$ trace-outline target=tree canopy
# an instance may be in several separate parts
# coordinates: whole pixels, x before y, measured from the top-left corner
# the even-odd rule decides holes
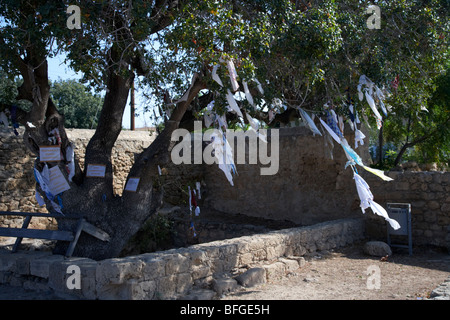
[[[227,117],[228,122],[249,123],[256,119],[270,125],[275,115],[291,110],[302,113],[302,119],[308,119],[303,112],[320,117],[331,111],[351,123],[358,114],[368,124],[381,128],[384,117],[399,119],[423,114],[421,108],[430,96],[437,77],[443,74],[448,57],[449,3],[443,0],[409,1],[403,0],[377,1],[379,28],[373,28],[368,22],[374,15],[368,8],[373,5],[371,1],[231,0],[80,1],[0,0],[0,68],[12,76],[19,76],[23,79],[16,98],[27,100],[32,104],[30,110],[14,109],[14,120],[25,126],[24,142],[38,156],[41,145],[49,144],[48,136],[58,131],[63,159],[57,164],[64,173],[69,165],[74,175],[69,177],[70,189],[60,195],[66,216],[82,213],[90,221],[113,236],[108,244],[89,238],[80,238],[78,255],[101,258],[117,255],[126,242],[161,204],[163,190],[157,168],[170,161],[171,134],[179,125],[187,110],[197,117],[207,114]],[[70,66],[83,74],[83,81],[105,92],[96,130],[86,149],[84,169],[91,164],[105,164],[105,177],[101,179],[88,178],[71,155],[72,146],[65,133],[64,118],[51,92],[48,79],[47,58],[64,51]],[[128,177],[140,177],[140,187],[136,192],[125,192],[120,198],[113,195],[111,151],[122,128],[122,118],[130,89],[136,77],[148,96],[155,100],[160,114],[165,117],[164,129],[150,146],[138,155]],[[48,197],[46,202],[50,212],[55,210],[54,197]],[[79,19],[80,29],[70,27],[68,19]],[[69,5],[78,5],[81,14],[66,11]],[[36,161],[35,170],[44,172],[46,164]],[[224,127],[228,124],[213,121],[215,126]],[[60,228],[69,227],[61,221]],[[2,111],[10,107],[3,103]],[[45,193],[40,185],[37,191]]]
[[[449,94],[450,82],[450,73],[448,69],[446,74],[439,76],[433,83],[433,88],[428,88],[431,93],[426,100],[421,102],[416,108],[399,108],[395,115],[387,117],[384,122],[384,128],[383,132],[385,140],[394,144],[390,151],[391,157],[386,165],[396,166],[400,163],[402,159],[412,160],[422,163],[437,163],[445,166],[449,164],[450,154],[450,98]],[[401,99],[397,99],[397,103],[403,103]],[[393,103],[394,106],[398,104]]]

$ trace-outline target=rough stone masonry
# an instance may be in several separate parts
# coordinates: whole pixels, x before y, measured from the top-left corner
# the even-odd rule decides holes
[[[166,184],[166,201],[175,205],[186,205],[186,194],[183,190],[189,182],[201,181],[204,194],[203,205],[226,214],[240,214],[267,219],[286,220],[301,225],[309,225],[335,219],[365,217],[368,235],[380,240],[385,240],[386,226],[383,218],[374,215],[369,209],[364,216],[360,209],[356,190],[350,169],[345,169],[346,157],[339,148],[330,149],[326,147],[322,137],[313,135],[305,128],[280,128],[280,161],[278,174],[271,176],[259,176],[261,164],[253,165],[245,164],[237,165],[238,174],[234,179],[234,187],[230,185],[217,165],[170,165],[162,169]],[[369,173],[361,173],[368,183],[377,202],[384,206],[389,202],[412,203],[412,224],[413,244],[434,245],[450,248],[450,172],[432,171],[425,172],[405,171],[391,171],[386,174],[395,180],[386,182]],[[0,211],[46,211],[38,207],[34,196],[33,157],[26,150],[21,139],[3,129],[0,133]],[[128,171],[134,160],[134,155],[150,144],[154,138],[149,132],[135,131],[123,131],[120,136],[113,151],[114,187],[117,194],[121,193]],[[77,155],[82,159],[85,148],[94,130],[67,129],[70,139],[75,143]],[[52,220],[32,218],[31,227],[52,228]],[[20,227],[22,219],[15,217],[0,220],[0,226]],[[367,145],[357,148],[364,162],[368,163],[369,159]],[[348,140],[352,140],[350,132]]]
[[[240,285],[247,286],[270,281],[302,266],[302,255],[320,250],[328,250],[349,245],[364,238],[364,219],[342,219],[314,225],[274,231],[267,233],[194,245],[189,247],[125,257],[95,261],[90,259],[74,257],[68,258],[41,251],[23,251],[13,254],[9,251],[0,250],[0,284],[7,284],[34,290],[52,291],[62,297],[76,297],[80,299],[123,299],[127,300],[176,299],[211,299],[232,290],[237,290]],[[68,271],[70,266],[78,266],[80,285],[78,290],[67,283],[74,274]]]

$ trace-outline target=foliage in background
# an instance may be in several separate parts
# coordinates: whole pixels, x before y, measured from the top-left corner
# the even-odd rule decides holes
[[[91,129],[96,127],[98,113],[101,108],[103,103],[103,99],[99,94],[90,92],[88,87],[75,80],[59,80],[50,84],[51,86],[50,91],[53,101],[58,109],[65,117],[65,127],[70,128]],[[15,99],[18,93],[18,89],[22,82],[16,78],[10,80],[4,72],[0,72],[0,104],[9,105],[15,104],[22,109],[27,110],[31,109],[31,102],[24,100],[18,101]]]
[[[413,160],[419,163],[435,163],[448,165],[450,156],[450,63],[447,68],[447,72],[436,79],[430,89],[431,94],[427,100],[422,102],[418,107],[414,108],[418,104],[412,102],[411,108],[395,108],[396,112],[395,116],[387,117],[384,123],[384,135],[386,140],[392,142],[395,146],[396,155],[391,165],[395,166],[403,160]],[[398,103],[393,105],[395,107],[404,103],[402,97],[396,97]]]
[[[0,105],[12,105],[14,104],[26,110],[29,110],[31,103],[27,101],[23,100],[17,101],[16,98],[18,91],[17,89],[20,85],[20,80],[15,77],[9,77],[5,72],[0,69]]]
[[[75,80],[60,80],[52,83],[50,91],[51,92],[51,96],[57,108],[65,117],[65,126],[68,128],[80,128],[89,129],[96,128],[98,119],[98,114],[102,107],[103,103],[103,99],[99,94],[90,92],[88,87]]]

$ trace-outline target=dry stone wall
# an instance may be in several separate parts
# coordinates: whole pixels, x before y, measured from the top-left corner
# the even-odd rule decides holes
[[[284,275],[288,272],[296,270],[302,266],[302,256],[309,253],[336,248],[349,245],[364,238],[363,219],[342,219],[305,227],[294,228],[195,245],[190,247],[98,261],[75,257],[67,258],[47,252],[31,251],[23,251],[14,254],[0,250],[0,284],[7,284],[33,290],[53,291],[62,297],[72,296],[82,299],[123,299],[127,300],[190,299],[211,299],[223,293],[225,284],[232,288],[238,289],[238,282],[243,283],[242,277],[252,271],[258,270],[259,282],[265,282]],[[79,271],[79,288],[68,286],[74,273],[74,265]]]
[[[369,236],[386,242],[386,223],[383,218],[374,214],[370,208],[363,214],[360,208],[360,202],[351,169],[345,167],[347,160],[340,146],[335,145],[333,149],[333,158],[330,157],[329,148],[324,144],[323,137],[312,135],[306,128],[285,128],[280,131],[280,143],[279,170],[277,174],[272,176],[260,176],[261,165],[237,165],[238,175],[233,178],[234,186],[230,185],[221,171],[215,166],[205,166],[205,182],[208,195],[205,201],[205,205],[225,213],[240,214],[269,219],[292,221],[300,225],[309,225],[340,218],[365,217]],[[434,171],[393,171],[385,173],[394,181],[385,181],[359,167],[359,172],[369,185],[375,201],[386,208],[387,202],[402,203],[410,203],[412,207],[412,237],[413,245],[433,245],[450,248],[450,172]],[[366,164],[370,163],[367,145],[356,149]],[[349,131],[346,136],[349,143],[353,141],[353,137]]]
[[[411,227],[413,245],[433,245],[443,247],[447,247],[450,251],[450,172],[433,171],[429,172],[403,171],[405,172],[392,171],[387,174],[395,180],[387,183],[367,174],[364,176],[371,188],[377,202],[384,205],[388,203],[411,203],[411,209],[412,229]],[[386,228],[384,220],[370,212],[367,216],[368,235],[382,239],[386,239]]]
[[[35,156],[27,150],[22,140],[23,128],[19,128],[19,136],[15,136],[12,132],[4,129],[0,129],[0,211],[33,212],[47,212],[46,208],[38,206],[35,196],[35,181],[33,170]],[[121,194],[125,183],[128,171],[134,162],[134,156],[148,146],[155,139],[155,134],[151,135],[149,131],[122,131],[113,149],[112,153],[114,176],[114,190],[116,194]],[[66,133],[75,146],[75,153],[78,158],[82,168],[84,163],[84,154],[87,145],[95,130],[71,129],[67,129]],[[30,228],[56,228],[54,219],[44,218],[32,218]],[[23,221],[23,217],[0,217],[0,226],[15,227],[20,227]]]
[[[202,206],[225,214],[240,214],[260,218],[293,222],[298,225],[308,225],[341,218],[362,217],[357,193],[350,169],[345,169],[346,157],[339,146],[326,144],[323,137],[313,135],[305,128],[284,128],[280,131],[280,144],[279,169],[277,174],[270,176],[260,176],[261,165],[238,164],[233,187],[229,183],[220,169],[215,165],[178,165],[170,164],[162,169],[165,182],[166,202],[181,206],[187,206],[187,185],[200,181],[202,185]],[[431,172],[395,171],[387,173],[395,181],[387,182],[361,170],[361,174],[369,184],[377,202],[384,206],[389,202],[403,202],[412,204],[412,222],[413,244],[429,244],[450,247],[450,172],[429,171]],[[0,211],[46,211],[38,207],[34,198],[33,156],[26,151],[21,138],[15,136],[10,132],[0,131]],[[154,138],[148,132],[124,131],[120,135],[113,152],[115,176],[115,190],[119,195],[123,188],[128,170],[134,161],[134,155],[150,144]],[[383,219],[373,214],[369,208],[365,215],[369,235],[384,240],[386,235],[386,226]],[[86,146],[94,131],[89,130],[68,130],[68,135],[75,144],[77,155],[82,158]],[[0,220],[0,226],[19,227],[23,220],[17,216],[7,220]],[[370,163],[367,145],[357,149],[365,162]],[[32,226],[43,227],[53,221],[32,218]],[[348,133],[347,140],[353,142],[353,137]]]
[[[347,159],[341,147],[328,141],[321,136],[313,136],[308,128],[300,127],[279,129],[279,168],[277,173],[273,175],[261,175],[261,168],[269,165],[261,165],[237,164],[237,174],[233,178],[234,186],[230,185],[221,171],[215,165],[205,166],[205,179],[208,196],[206,205],[219,211],[280,220],[287,220],[302,225],[309,225],[334,219],[347,218],[357,216],[354,209],[356,190],[353,183],[351,169],[344,170]],[[369,155],[367,149],[359,147],[358,152],[367,163]],[[347,130],[347,138],[350,142],[354,141],[351,132]]]

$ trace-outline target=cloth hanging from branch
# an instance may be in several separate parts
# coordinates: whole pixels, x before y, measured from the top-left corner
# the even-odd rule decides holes
[[[234,112],[243,119],[243,115],[233,96],[233,95],[229,89],[228,88],[226,97],[228,104],[228,105],[230,108],[229,110]]]
[[[362,140],[366,137],[359,129],[355,129],[355,150],[358,146],[358,142],[361,146],[364,145],[364,140]]]
[[[321,136],[322,136],[321,132],[318,129],[314,122],[311,118],[307,113],[307,112],[302,109],[303,108],[298,107],[298,109],[304,122],[309,128],[313,133],[313,135],[317,134]]]
[[[212,149],[214,150],[214,155],[218,161],[218,166],[224,173],[227,179],[233,187],[233,179],[232,174],[238,174],[234,163],[233,156],[233,151],[221,129],[219,129],[212,133],[211,138]]]
[[[373,200],[374,199],[373,195],[370,190],[370,188],[366,181],[354,170],[353,173],[358,195],[360,199],[360,206],[363,213],[365,213],[365,210],[370,207],[374,213],[383,217],[391,226],[394,230],[398,230],[400,227],[399,223],[395,220],[390,218],[388,214],[384,208]]]
[[[319,119],[322,125],[334,140],[339,144],[341,143],[340,141],[340,137],[336,134],[334,130],[329,127],[322,119]]]
[[[252,96],[248,88],[248,85],[246,81],[242,81],[244,89],[244,92],[247,100],[251,106],[255,107],[254,101]]]
[[[344,137],[343,136],[343,134],[340,129],[338,123],[338,119],[334,110],[326,110],[326,122],[328,126],[335,134],[337,136],[340,138]]]

